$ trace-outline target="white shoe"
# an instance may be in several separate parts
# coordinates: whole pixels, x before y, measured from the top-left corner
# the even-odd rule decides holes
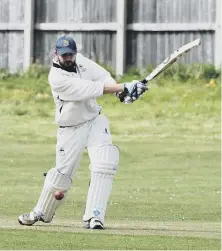
[[[42,215],[40,214],[34,213],[36,212],[32,212],[30,213],[26,213],[22,215],[21,214],[18,218],[18,222],[22,225],[25,225],[30,226],[37,222],[38,221],[42,221],[44,222],[43,218],[42,220]]]
[[[84,227],[88,229],[104,229],[104,226],[101,221],[97,218],[91,218],[91,219],[85,222],[83,223],[85,223]]]

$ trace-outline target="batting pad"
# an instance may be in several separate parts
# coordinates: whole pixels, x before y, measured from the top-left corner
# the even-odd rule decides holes
[[[90,147],[88,150],[91,162],[90,166],[91,170],[91,179],[90,186],[88,192],[86,207],[84,216],[83,217],[83,221],[87,221],[92,218],[97,217],[104,225],[104,220],[108,201],[112,189],[112,185],[116,171],[118,166],[119,158],[119,147],[112,145],[106,145],[99,147]]]
[[[54,197],[54,193],[57,191],[63,191],[65,195],[67,191],[71,186],[72,182],[71,178],[59,172],[54,168],[53,168],[48,171],[40,197],[34,211],[35,212],[43,215],[42,217],[45,223],[46,222],[51,222],[52,219],[55,212],[59,205],[61,205],[64,201],[65,197],[61,200],[56,200]]]

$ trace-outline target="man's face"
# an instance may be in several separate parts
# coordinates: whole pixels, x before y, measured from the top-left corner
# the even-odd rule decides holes
[[[65,53],[67,54],[59,55],[57,54],[60,65],[64,66],[65,67],[69,67],[74,66],[75,61],[76,57],[76,54],[69,53]]]

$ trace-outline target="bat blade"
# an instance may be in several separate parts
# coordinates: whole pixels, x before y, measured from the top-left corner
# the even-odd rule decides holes
[[[195,47],[199,46],[201,43],[201,42],[200,38],[199,38],[195,40],[187,44],[186,44],[175,51],[160,64],[144,79],[141,81],[139,81],[145,84],[149,81],[150,81],[156,77],[168,68],[173,64],[182,56],[186,53],[188,52]],[[123,96],[120,99],[122,102],[123,100],[125,104],[129,104],[133,102],[131,98],[122,93]]]
[[[195,47],[200,45],[201,43],[201,42],[200,38],[197,39],[181,47],[175,51],[160,64],[143,80],[140,82],[144,83],[148,83],[147,82],[152,80],[153,79],[168,68],[173,64],[182,56],[189,51]]]

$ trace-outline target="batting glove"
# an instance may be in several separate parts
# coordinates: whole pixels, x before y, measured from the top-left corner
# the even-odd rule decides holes
[[[123,84],[124,87],[124,91],[116,94],[116,95],[120,100],[120,101],[125,103],[127,104],[131,103],[135,101],[148,89],[145,84],[142,83],[137,80],[133,80],[132,82],[126,83]]]

